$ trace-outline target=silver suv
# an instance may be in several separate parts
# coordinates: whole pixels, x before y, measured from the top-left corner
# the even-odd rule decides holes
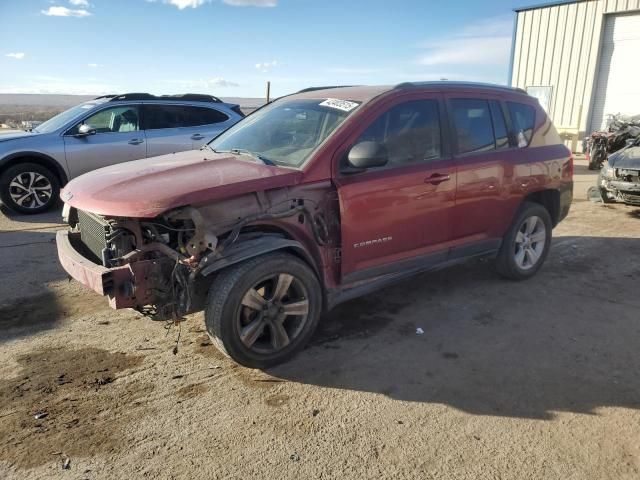
[[[0,135],[0,199],[11,210],[26,214],[44,212],[57,202],[60,187],[71,179],[89,171],[117,163],[199,148],[244,117],[238,105],[225,103],[211,95],[188,94],[175,96],[155,96],[143,93],[103,96],[76,106],[56,116],[27,132]]]

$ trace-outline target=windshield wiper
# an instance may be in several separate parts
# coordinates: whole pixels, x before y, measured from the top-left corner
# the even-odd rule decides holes
[[[228,153],[232,153],[232,154],[237,155],[247,155],[262,162],[266,165],[275,166],[276,164],[271,160],[258,154],[245,149],[234,148],[229,150]],[[227,152],[222,151],[216,153],[227,153]]]

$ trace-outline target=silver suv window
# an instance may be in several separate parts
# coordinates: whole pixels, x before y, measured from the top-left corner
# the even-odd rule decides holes
[[[215,124],[227,121],[230,117],[219,111],[211,108],[185,105],[162,105],[148,104],[144,106],[144,116],[145,130],[149,130],[173,128],[189,127]]]
[[[124,106],[116,106],[99,111],[79,123],[66,133],[69,135],[73,135],[77,133],[80,125],[85,124],[95,129],[97,134],[104,133],[113,133],[138,131],[140,126],[139,117],[139,107],[136,105],[126,105]]]

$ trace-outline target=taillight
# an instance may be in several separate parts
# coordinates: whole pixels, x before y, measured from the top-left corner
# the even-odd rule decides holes
[[[572,153],[570,153],[570,157],[569,155],[568,161],[565,165],[565,177],[567,177],[572,179],[574,174],[574,157]]]

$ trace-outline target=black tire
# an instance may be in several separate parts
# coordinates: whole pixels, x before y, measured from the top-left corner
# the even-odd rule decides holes
[[[291,254],[280,252],[259,256],[228,268],[219,273],[210,288],[205,313],[206,328],[214,344],[223,353],[241,365],[252,368],[267,368],[285,362],[297,353],[308,342],[315,330],[322,310],[322,290],[314,271],[304,262]],[[282,274],[293,277],[287,292],[294,288],[301,292],[299,303],[306,300],[308,311],[304,320],[302,315],[285,315],[283,322],[295,332],[287,345],[281,348],[274,346],[274,320],[268,317],[279,313],[268,314],[270,308],[276,308],[277,284]],[[253,324],[260,314],[260,320],[263,314],[267,318],[259,336],[250,347],[241,340],[241,329]],[[262,291],[262,300],[272,298],[266,302],[271,306],[259,310],[241,304],[252,289],[255,293]],[[265,351],[270,347],[264,347],[267,337],[273,351]],[[287,306],[285,299],[289,296],[281,297],[283,307]],[[255,286],[263,284],[267,285],[258,290]],[[264,351],[260,351],[259,345],[263,346]],[[290,297],[296,296],[294,291]],[[270,288],[267,282],[272,282]],[[267,289],[274,294],[267,293]]]
[[[27,214],[35,214],[45,212],[57,204],[60,191],[60,186],[58,178],[52,171],[45,167],[38,164],[25,162],[14,165],[6,169],[0,177],[0,198],[5,206],[16,213]],[[12,181],[17,178],[21,178],[25,180],[25,186],[30,173],[34,174],[34,178],[38,178],[38,182],[33,182],[33,186],[41,189],[32,193],[25,200],[23,204],[17,203],[11,195],[18,193],[15,186],[11,186]],[[41,186],[48,185],[46,190]],[[46,192],[46,202],[44,198]]]
[[[588,166],[588,170],[598,170],[602,168],[603,164],[607,157],[606,151],[603,148],[599,147],[598,148],[592,149],[590,159]]]
[[[545,207],[539,204],[531,202],[524,202],[518,211],[509,229],[505,235],[495,263],[496,270],[504,277],[515,280],[524,280],[529,278],[536,274],[544,262],[549,252],[552,236],[552,222],[549,213]],[[539,218],[544,225],[544,243],[540,242],[542,247],[540,254],[536,261],[526,268],[522,268],[518,263],[516,259],[519,247],[516,243],[516,238],[527,220],[535,217]],[[534,242],[535,248],[538,248],[538,242]]]

